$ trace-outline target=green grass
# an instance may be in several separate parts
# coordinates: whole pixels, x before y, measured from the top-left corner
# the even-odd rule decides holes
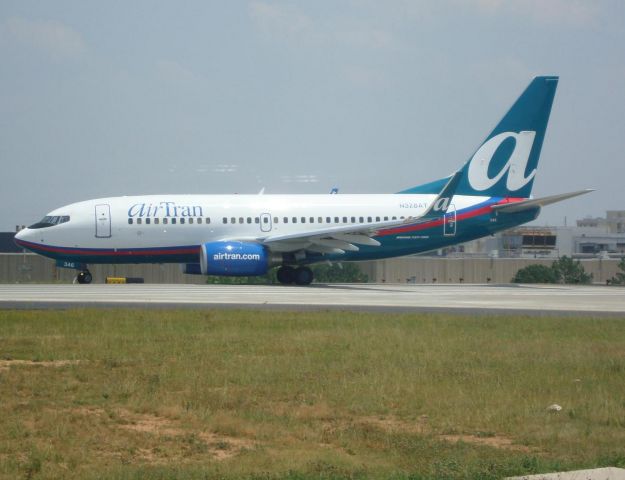
[[[0,311],[0,478],[292,478],[499,478],[509,475],[609,465],[625,467],[625,324],[624,319],[497,317],[415,314],[395,315],[337,312],[73,310],[63,311]],[[556,402],[564,409],[552,414],[546,408]]]

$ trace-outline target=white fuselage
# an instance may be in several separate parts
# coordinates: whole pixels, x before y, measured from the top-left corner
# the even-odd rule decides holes
[[[53,210],[48,216],[70,216],[69,221],[49,228],[27,229],[20,232],[18,238],[39,244],[75,248],[145,248],[199,245],[205,242],[234,239],[241,240],[254,240],[272,235],[314,231],[332,226],[396,220],[422,215],[436,195],[377,194],[345,195],[166,195],[132,196],[104,198],[75,203]],[[456,196],[453,201],[455,210],[466,209],[488,198]]]

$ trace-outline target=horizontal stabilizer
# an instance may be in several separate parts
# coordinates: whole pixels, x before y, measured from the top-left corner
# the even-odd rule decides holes
[[[592,192],[592,188],[583,190],[567,193],[532,199],[523,200],[518,202],[495,205],[491,208],[496,211],[500,212],[513,213],[532,208],[541,207],[562,201],[571,198]]]

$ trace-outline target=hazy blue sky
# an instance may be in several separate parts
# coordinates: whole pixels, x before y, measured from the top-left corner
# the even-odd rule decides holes
[[[393,192],[448,175],[466,161],[485,136],[536,74],[555,74],[561,77],[534,189],[537,196],[595,187],[596,193],[545,209],[538,223],[559,223],[588,215],[602,215],[605,209],[625,209],[625,1],[538,0],[336,1],[282,2],[266,0],[206,2],[1,0],[0,5],[0,156],[2,164],[0,230],[12,230],[16,224],[30,224],[53,208],[76,201],[103,196],[150,193],[255,193],[265,186],[267,193],[324,193],[338,185],[343,193]]]

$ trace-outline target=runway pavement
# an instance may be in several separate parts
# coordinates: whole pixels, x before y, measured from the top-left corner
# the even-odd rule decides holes
[[[511,312],[537,315],[546,314],[598,314],[625,317],[625,289],[619,287],[547,285],[473,285],[351,284],[314,285],[307,287],[258,285],[179,285],[146,284],[102,285],[17,284],[13,285],[0,285],[0,308],[49,308],[92,307],[203,308],[226,307],[288,309],[299,310],[338,309],[380,311],[447,311],[468,313],[494,313]]]

